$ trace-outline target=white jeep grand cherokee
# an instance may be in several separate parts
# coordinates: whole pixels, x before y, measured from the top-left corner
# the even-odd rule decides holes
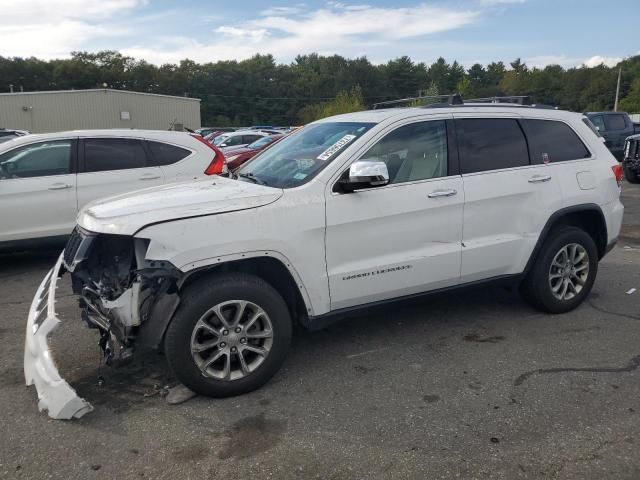
[[[28,320],[25,357],[26,384],[36,384],[42,408],[55,418],[79,417],[91,409],[58,374],[48,349],[47,336],[58,322],[54,308],[57,279],[64,270],[71,273],[74,292],[80,296],[83,320],[98,331],[108,364],[131,357],[135,349],[145,346],[162,349],[177,378],[196,393],[217,397],[235,395],[261,387],[281,366],[289,348],[294,320],[309,328],[319,328],[348,311],[407,297],[499,279],[516,281],[528,302],[545,312],[560,313],[577,307],[591,291],[600,260],[616,242],[623,214],[620,196],[621,168],[582,115],[563,111],[502,105],[466,105],[443,108],[401,108],[355,113],[316,121],[261,153],[231,177],[163,186],[90,204],[79,214],[77,227],[63,254],[41,285],[33,301]]]

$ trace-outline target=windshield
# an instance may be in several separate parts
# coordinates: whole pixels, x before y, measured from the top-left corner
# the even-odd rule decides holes
[[[307,126],[267,149],[237,171],[236,178],[278,188],[290,188],[298,186],[304,183],[314,176],[331,162],[345,148],[376,124],[370,123],[340,122],[326,122]]]

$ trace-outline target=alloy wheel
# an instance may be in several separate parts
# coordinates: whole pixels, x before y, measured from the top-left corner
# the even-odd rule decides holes
[[[548,281],[552,292],[555,298],[559,300],[570,300],[580,293],[587,280],[589,273],[589,256],[586,250],[582,245],[575,243],[571,243],[561,248],[554,257],[549,270]]]
[[[261,307],[254,303],[243,300],[230,300],[218,304],[206,311],[195,324],[191,338],[191,355],[203,376],[224,381],[234,381],[245,377],[255,371],[266,360],[273,344],[273,327],[268,315]]]

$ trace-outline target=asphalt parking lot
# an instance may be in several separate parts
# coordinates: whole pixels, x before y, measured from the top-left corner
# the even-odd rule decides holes
[[[498,287],[461,291],[377,311],[314,333],[297,330],[290,356],[281,372],[264,388],[242,397],[218,400],[197,397],[181,405],[169,406],[161,395],[162,387],[172,382],[161,357],[155,354],[120,370],[100,369],[96,334],[82,327],[66,276],[60,287],[58,309],[65,322],[56,332],[52,347],[61,373],[96,410],[76,421],[55,421],[38,412],[35,389],[24,387],[22,368],[24,330],[28,307],[36,287],[55,260],[57,251],[22,253],[0,256],[0,478],[155,478],[405,479],[496,478],[640,478],[640,185],[625,185],[623,199],[626,209],[621,241],[602,263],[590,300],[575,311],[561,316],[545,315],[531,309],[513,293]],[[100,388],[96,382],[100,373],[106,381]]]

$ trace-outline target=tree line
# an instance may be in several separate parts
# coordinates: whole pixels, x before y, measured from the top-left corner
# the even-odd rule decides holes
[[[177,64],[166,64],[159,66],[112,51],[96,52],[72,52],[71,58],[45,61],[36,58],[0,57],[0,92],[8,92],[12,84],[14,91],[30,91],[108,88],[201,98],[202,125],[294,124],[303,123],[327,115],[367,108],[377,102],[420,95],[459,93],[467,99],[503,95],[530,95],[533,101],[581,112],[611,110],[614,104],[618,70],[622,67],[621,100],[619,109],[635,113],[640,112],[640,55],[628,58],[613,68],[608,66],[564,68],[558,65],[550,65],[544,68],[529,67],[518,58],[506,66],[503,62],[493,62],[486,65],[475,64],[467,69],[456,61],[449,63],[442,57],[431,64],[412,61],[409,57],[403,56],[378,65],[372,63],[365,57],[350,59],[341,56],[301,55],[289,64],[278,64],[271,55],[258,55],[243,61],[222,61],[200,64],[187,59]]]

